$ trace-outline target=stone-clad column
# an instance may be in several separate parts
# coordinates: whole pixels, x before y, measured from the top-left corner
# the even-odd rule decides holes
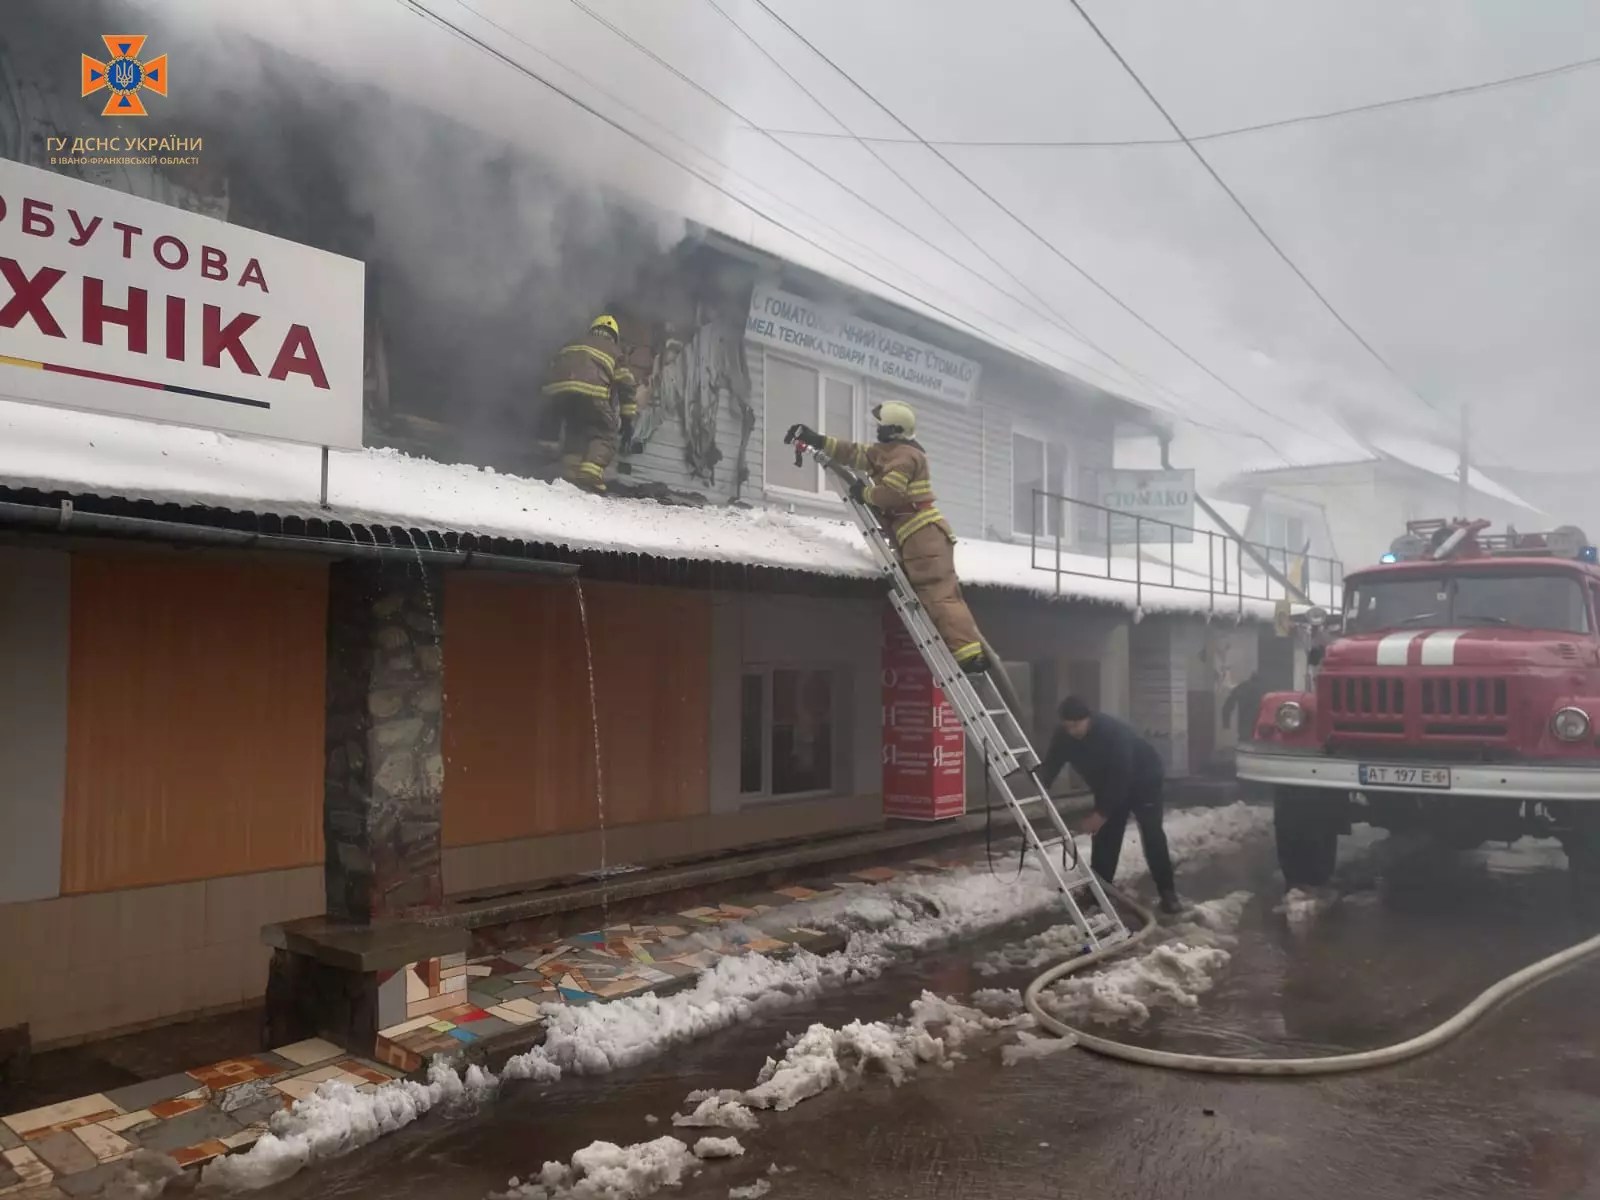
[[[402,560],[339,562],[330,569],[327,663],[326,755],[324,812],[326,901],[329,919],[362,922],[439,907],[442,903],[441,810],[444,771],[441,751],[443,587],[439,571]]]

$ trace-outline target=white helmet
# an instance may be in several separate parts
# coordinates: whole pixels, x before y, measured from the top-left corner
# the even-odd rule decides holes
[[[880,428],[880,437],[909,439],[915,435],[916,421],[915,412],[909,404],[896,400],[892,400],[875,405],[871,411]],[[885,429],[892,431],[885,435]]]

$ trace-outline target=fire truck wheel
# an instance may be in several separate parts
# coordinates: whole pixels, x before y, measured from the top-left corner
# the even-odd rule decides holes
[[[1568,860],[1568,868],[1574,877],[1590,887],[1600,885],[1600,812],[1593,803],[1567,805],[1560,819],[1561,826],[1560,839]]]
[[[1289,888],[1311,888],[1325,885],[1335,871],[1343,795],[1321,790],[1278,787],[1274,797],[1274,821],[1278,863]]]

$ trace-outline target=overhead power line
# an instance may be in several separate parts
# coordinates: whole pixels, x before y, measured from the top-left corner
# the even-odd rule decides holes
[[[987,344],[992,342],[992,333],[921,295],[914,295],[902,285],[874,272],[854,258],[849,258],[792,225],[755,205],[703,171],[677,157],[583,99],[430,8],[421,0],[395,0],[403,7],[542,86],[775,227],[834,259],[846,262],[854,269],[912,305],[923,307]],[[878,257],[876,252],[793,205],[779,200],[801,216],[858,247],[862,252]],[[980,314],[1000,328],[1038,345],[1050,355],[1060,352],[986,314]],[[573,71],[575,76],[648,122],[648,117],[606,93],[591,81]],[[463,4],[469,12],[513,37],[510,32]],[[735,178],[743,178],[723,164],[710,159]],[[931,288],[935,286],[908,273],[910,279]],[[745,179],[760,192],[767,190]],[[678,141],[684,140],[666,131]],[[1050,365],[1042,359],[1040,365]]]
[[[1132,139],[927,139],[931,144],[955,148],[1105,148],[1149,146],[1168,146],[1215,141],[1260,132],[1326,121],[1399,107],[1412,106],[1536,82],[1594,68],[1600,65],[1599,57],[1579,60],[1554,67],[1462,86],[1382,100],[1323,112],[1308,114],[1180,137]],[[881,144],[919,144],[922,140],[915,137],[897,138],[798,130],[768,129],[771,133],[783,137],[827,139],[858,138]]]
[[[937,147],[926,140],[882,101],[771,7],[767,0],[755,0],[756,4],[800,43],[899,125],[977,192],[1058,259],[1121,309],[1218,384],[1249,407],[1283,426],[1314,437],[1320,436],[1288,420],[1248,396],[1202,361],[1117,294],[979,182]],[[1275,452],[1288,459],[1278,447],[1272,446]]]

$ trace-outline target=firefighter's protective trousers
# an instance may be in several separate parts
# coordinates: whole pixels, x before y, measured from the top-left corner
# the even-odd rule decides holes
[[[617,407],[608,396],[603,398],[576,391],[559,391],[545,394],[544,400],[548,406],[548,420],[564,424],[562,444],[562,473],[564,478],[581,486],[593,488],[603,484],[605,472],[616,457],[620,421]]]
[[[867,475],[872,483],[864,499],[877,510],[900,551],[903,568],[926,612],[958,663],[967,664],[983,653],[980,633],[962,594],[954,563],[954,535],[935,503],[926,453],[914,440],[900,440],[868,446],[825,436],[823,449],[835,460]]]

